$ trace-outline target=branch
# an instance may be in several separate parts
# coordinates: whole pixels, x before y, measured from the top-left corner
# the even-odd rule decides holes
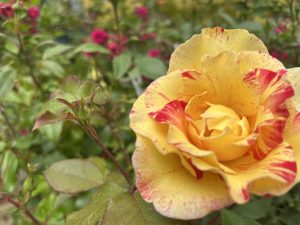
[[[118,45],[121,46],[122,40],[121,41],[122,37],[122,34],[120,26],[120,21],[118,11],[118,5],[113,4],[113,7],[114,17],[116,25],[118,37]]]
[[[0,107],[0,111],[5,121],[5,122],[10,130],[13,138],[14,137],[15,137],[17,133],[16,132],[16,131],[11,123],[7,114],[5,111],[5,109],[4,105],[1,104]]]
[[[128,183],[132,188],[133,190],[135,189],[131,182],[130,178],[126,171],[124,170],[120,164],[106,147],[100,140],[95,129],[92,125],[86,125],[88,126],[84,126],[84,128],[89,135],[97,144],[103,151],[106,156],[113,162],[124,177]]]
[[[2,204],[6,202],[8,202],[10,203],[17,208],[24,211],[25,215],[27,215],[31,220],[34,224],[39,225],[43,225],[43,223],[42,223],[31,213],[29,209],[28,209],[18,201],[14,199],[11,196],[7,195],[3,195],[5,196],[1,199],[0,200],[0,204]]]
[[[23,41],[22,40],[21,34],[18,31],[17,34],[17,38],[18,40],[21,53],[24,55],[25,61],[29,69],[29,74],[31,77],[33,81],[36,86],[41,92],[43,94],[44,92],[40,83],[36,77],[34,73],[34,66],[32,62],[31,57],[26,53]]]

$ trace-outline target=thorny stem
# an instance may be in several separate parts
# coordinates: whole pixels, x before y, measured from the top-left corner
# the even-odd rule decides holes
[[[24,211],[24,212],[31,220],[34,224],[39,225],[43,225],[43,223],[42,223],[33,215],[29,209],[28,209],[18,201],[12,198],[12,197],[8,195],[4,195],[4,197],[0,199],[0,204],[2,204],[8,202],[10,203],[17,208]]]
[[[289,8],[289,12],[292,24],[292,38],[295,39],[296,39],[296,29],[298,17],[297,19],[296,16],[294,12],[294,0],[288,0]],[[295,62],[297,65],[298,61],[298,55],[297,48],[294,48],[295,58]]]
[[[119,135],[118,132],[116,132],[115,128],[111,125],[109,125],[111,129],[113,137],[115,138],[118,143],[119,148],[123,153],[124,158],[127,164],[130,165],[130,159],[127,153],[126,148],[125,148]]]
[[[119,134],[118,133],[115,129],[114,123],[113,120],[109,114],[104,113],[102,116],[109,121],[108,126],[110,127],[112,134],[112,135],[116,140],[118,143],[118,150],[121,150],[123,152],[124,158],[127,164],[130,165],[131,163],[130,159],[124,146],[121,139]],[[113,105],[113,111],[117,110],[117,106],[115,105]]]
[[[34,73],[34,66],[32,62],[31,58],[27,53],[25,50],[24,44],[20,33],[17,31],[16,35],[18,40],[21,53],[24,55],[25,61],[28,66],[29,70],[29,74],[31,77],[34,83],[39,90],[43,93],[43,90],[40,83],[37,79]]]
[[[114,4],[113,5],[113,9],[115,21],[117,30],[118,38],[118,45],[121,46],[121,42],[122,34],[120,26],[120,21],[118,11],[118,6]]]
[[[5,122],[10,130],[12,137],[15,137],[16,135],[16,131],[10,121],[8,116],[5,111],[5,108],[1,103],[0,107],[0,111],[5,121]]]
[[[95,129],[92,125],[88,125],[84,127],[86,131],[89,135],[103,151],[106,156],[113,162],[124,177],[128,183],[132,188],[134,191],[134,187],[132,184],[129,176],[125,170],[124,170],[120,164],[106,147],[100,140]]]

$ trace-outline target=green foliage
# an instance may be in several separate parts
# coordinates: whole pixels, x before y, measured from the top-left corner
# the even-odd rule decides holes
[[[83,44],[79,46],[74,50],[73,54],[80,53],[84,52],[91,53],[99,52],[105,54],[109,54],[110,52],[105,48],[96,44],[90,43],[86,43],[84,44]]]
[[[222,209],[221,212],[221,216],[222,224],[225,225],[242,225],[240,224],[247,225],[261,225],[254,220],[243,217],[233,212],[226,209]]]
[[[1,97],[0,102],[2,102],[5,98],[8,93],[12,90],[14,83],[14,82],[16,78],[16,71],[12,68],[8,66],[4,67],[3,66],[0,70],[0,84],[1,82],[0,91],[0,95]]]
[[[121,54],[121,55],[114,58],[113,61],[113,70],[117,78],[121,78],[128,70],[130,68],[132,59],[131,55],[127,54]]]
[[[68,216],[67,221],[67,225],[93,225],[97,224],[106,225],[113,225],[118,224],[121,220],[123,225],[150,225],[154,224],[165,225],[187,225],[187,222],[169,219],[162,216],[156,212],[151,204],[145,203],[137,192],[130,194],[127,189],[125,189],[114,182],[107,182],[93,195],[90,202],[83,208],[79,211],[75,212]]]
[[[234,205],[219,212],[214,212],[201,219],[190,221],[179,221],[166,218],[158,214],[150,203],[145,203],[122,176],[116,165],[108,156],[107,151],[112,155],[128,175],[130,181],[135,180],[131,159],[134,148],[135,137],[130,129],[128,116],[134,101],[150,82],[166,73],[170,56],[176,47],[205,27],[219,26],[227,28],[246,28],[263,40],[272,55],[280,59],[287,68],[300,65],[300,5],[298,1],[268,0],[251,0],[247,1],[233,0],[174,0],[170,1],[120,0],[103,1],[99,0],[33,0],[31,1],[18,1],[14,6],[15,14],[11,19],[0,15],[0,150],[0,224],[31,225],[35,223],[24,213],[27,208],[41,224],[56,225],[92,225],[96,224],[117,225],[171,224],[214,225],[299,225],[300,199],[300,186],[296,186],[292,191],[280,197],[268,198],[253,196],[251,201],[244,205]],[[22,206],[6,212],[4,208],[8,205],[4,200],[8,195]],[[135,12],[135,6],[146,6],[148,10],[148,19],[141,19]],[[93,39],[91,32],[96,28],[101,29],[108,33],[107,39]],[[40,7],[40,16],[35,19],[29,17],[27,11],[32,6]],[[157,55],[148,54],[150,50],[157,50]]]
[[[17,174],[16,174],[18,167],[18,159],[16,155],[10,151],[6,151],[1,158],[1,179],[3,183],[3,191],[8,192],[12,192],[15,190],[17,182]]]
[[[53,189],[60,192],[69,193],[75,193],[88,190],[96,187],[102,185],[105,179],[105,168],[103,172],[93,162],[77,159],[71,159],[67,160],[60,161],[51,165],[45,172],[45,176],[48,182]]]
[[[160,59],[147,57],[142,57],[136,59],[137,66],[141,74],[142,74],[151,79],[155,79],[158,78],[158,77],[166,74],[166,67],[162,61]]]

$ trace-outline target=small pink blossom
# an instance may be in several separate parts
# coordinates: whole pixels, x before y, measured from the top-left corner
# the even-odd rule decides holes
[[[280,23],[279,25],[275,30],[276,33],[281,33],[286,31],[287,29],[286,23],[284,22]]]
[[[288,53],[284,52],[276,51],[277,50],[273,50],[272,49],[271,54],[274,58],[276,58],[280,60],[287,60],[289,57]]]
[[[135,9],[135,14],[143,20],[146,20],[148,17],[148,8],[144,6],[137,6]]]
[[[90,58],[94,56],[96,54],[93,52],[85,52],[83,53],[85,57]]]
[[[26,136],[31,132],[27,129],[23,129],[19,131],[19,134],[22,136]]]
[[[148,56],[151,57],[155,58],[160,56],[160,50],[158,49],[152,49],[148,51]]]
[[[110,51],[112,55],[112,56],[116,56],[123,52],[126,48],[126,46],[127,38],[124,36],[122,36],[120,42],[117,35],[113,35],[112,37],[111,35],[111,40],[108,42],[107,47]]]
[[[156,33],[154,32],[150,32],[152,33],[145,33],[140,36],[140,41],[146,41],[151,39],[155,39],[156,37]]]
[[[91,33],[91,38],[93,42],[101,45],[105,44],[108,40],[109,39],[109,35],[105,30],[96,28],[97,29],[94,29]]]
[[[35,6],[30,7],[27,11],[27,15],[33,20],[36,20],[40,15],[40,11],[39,7]]]
[[[15,12],[12,6],[12,4],[8,3],[0,3],[0,15],[3,15],[5,17],[10,17],[14,16]]]

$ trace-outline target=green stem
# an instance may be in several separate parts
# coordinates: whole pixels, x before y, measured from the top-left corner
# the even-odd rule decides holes
[[[19,31],[17,31],[16,34],[18,41],[20,49],[20,52],[24,55],[25,61],[29,69],[29,74],[31,77],[35,85],[41,92],[43,94],[44,92],[40,83],[36,77],[34,71],[34,64],[32,62],[31,58],[27,53],[25,49],[23,41],[21,35]]]
[[[126,180],[131,187],[133,187],[132,183],[131,182],[130,178],[126,171],[124,170],[120,164],[106,147],[100,140],[94,127],[90,125],[86,125],[88,126],[84,126],[84,127],[86,131],[89,135],[103,151],[106,156],[115,164],[117,168]]]
[[[120,21],[118,12],[118,8],[117,4],[115,4],[117,5],[113,4],[113,9],[115,21],[117,31],[118,37],[118,42],[119,46],[121,46],[121,42],[122,34],[120,26]]]
[[[13,138],[16,137],[16,133],[17,135],[16,131],[11,123],[7,114],[5,110],[4,104],[3,106],[1,103],[0,107],[0,111],[11,133],[11,135]]]

